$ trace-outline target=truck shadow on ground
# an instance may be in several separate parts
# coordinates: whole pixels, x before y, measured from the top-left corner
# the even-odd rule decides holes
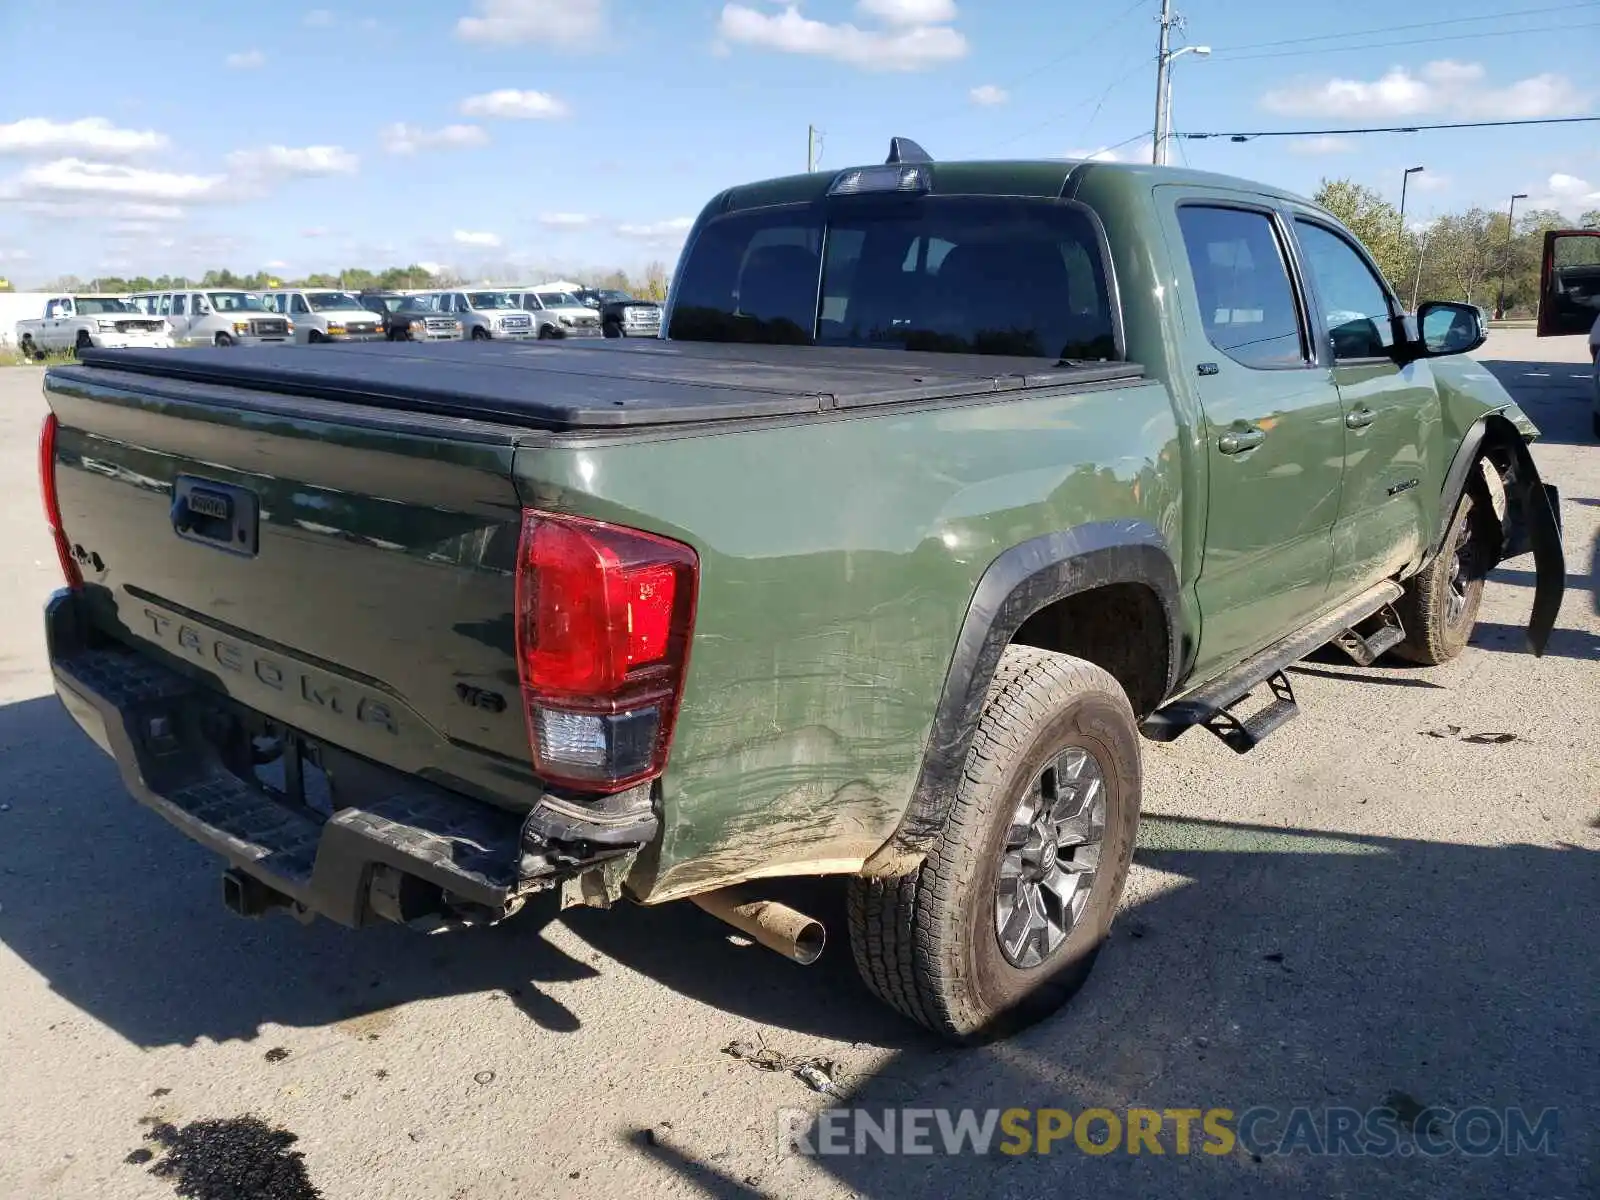
[[[918,1159],[915,1190],[940,1194],[1069,1194],[1075,1182],[1115,1196],[1226,1186],[1234,1194],[1280,1195],[1313,1182],[1320,1194],[1385,1188],[1388,1194],[1575,1195],[1600,1181],[1582,1158],[1600,1151],[1600,956],[1594,955],[1594,912],[1600,908],[1600,853],[1577,845],[1470,846],[1147,816],[1137,862],[1160,873],[1158,887],[1124,909],[1090,984],[1064,1013],[1006,1042],[965,1052],[940,1045],[868,998],[853,974],[836,883],[794,883],[775,893],[827,920],[835,941],[816,967],[798,968],[759,948],[734,945],[725,927],[691,906],[570,912],[559,918],[593,952],[566,953],[544,937],[555,903],[492,930],[432,940],[389,926],[358,932],[279,919],[244,923],[218,903],[218,863],[125,796],[111,764],[88,745],[52,696],[0,708],[0,930],[0,941],[77,1008],[143,1048],[255,1036],[263,1022],[308,1027],[349,1020],[429,996],[503,992],[545,1030],[575,1031],[584,1018],[542,992],[542,984],[632,969],[782,1039],[787,1031],[897,1049],[887,1067],[850,1083],[855,1104],[873,1107],[1112,1107],[1374,1106],[1393,1094],[1454,1106],[1559,1108],[1563,1141],[1556,1157],[1436,1160],[1188,1158],[1041,1156]],[[826,1169],[863,1196],[905,1195],[910,1163],[864,1155],[825,1161]],[[630,1143],[717,1196],[755,1194],[671,1138]],[[818,1099],[793,1081],[795,1105]]]
[[[1137,859],[1174,886],[1124,911],[1087,987],[1062,1014],[1007,1041],[966,1051],[914,1046],[850,1088],[841,1105],[869,1109],[881,1122],[884,1109],[1112,1109],[1290,1108],[1448,1106],[1559,1110],[1555,1154],[1427,1159],[1401,1151],[1386,1157],[1276,1157],[1177,1155],[1170,1124],[1164,1154],[1086,1156],[1068,1141],[1049,1154],[946,1156],[932,1120],[934,1154],[911,1159],[879,1152],[817,1159],[836,1181],[861,1196],[945,1195],[1355,1195],[1484,1197],[1588,1194],[1600,1181],[1596,1119],[1600,1114],[1600,965],[1593,952],[1592,911],[1600,899],[1600,853],[1578,846],[1470,846],[1151,816],[1146,818]],[[684,1148],[649,1140],[633,1146],[715,1196],[757,1194]]]

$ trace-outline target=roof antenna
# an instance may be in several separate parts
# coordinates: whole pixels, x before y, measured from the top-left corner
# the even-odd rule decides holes
[[[915,142],[906,137],[892,137],[886,164],[917,163],[933,163],[931,155]]]

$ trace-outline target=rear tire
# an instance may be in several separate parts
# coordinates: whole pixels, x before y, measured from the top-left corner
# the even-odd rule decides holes
[[[79,330],[76,336],[75,343],[75,352],[81,353],[84,349],[92,348],[93,344],[92,340],[87,331]]]
[[[24,336],[19,343],[19,350],[25,360],[41,360],[46,356],[36,346],[31,336]]]
[[[1494,565],[1494,548],[1500,533],[1488,490],[1480,474],[1473,475],[1455,511],[1439,554],[1424,570],[1406,582],[1404,596],[1395,604],[1407,637],[1394,648],[1398,656],[1420,665],[1439,665],[1458,657],[1467,645],[1477,620],[1486,576]]]
[[[1141,789],[1138,729],[1127,696],[1112,675],[1084,660],[1029,647],[1011,646],[1003,654],[945,824],[934,847],[917,871],[892,879],[853,878],[849,887],[849,926],[855,962],[868,988],[892,1007],[945,1038],[959,1042],[983,1041],[1029,1025],[1053,1013],[1083,985],[1109,929],[1124,886],[1134,848]]]

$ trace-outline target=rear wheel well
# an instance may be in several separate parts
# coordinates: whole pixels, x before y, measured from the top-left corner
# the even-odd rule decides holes
[[[1166,618],[1159,598],[1151,588],[1139,583],[1111,583],[1066,596],[1049,604],[1027,618],[1011,642],[1070,655],[1100,666],[1115,678],[1127,694],[1136,715],[1143,717],[1154,711],[1166,696],[1171,648]]]

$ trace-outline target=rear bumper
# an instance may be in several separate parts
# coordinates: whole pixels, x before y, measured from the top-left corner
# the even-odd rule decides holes
[[[116,763],[128,792],[191,838],[228,861],[230,895],[247,891],[258,899],[254,912],[284,906],[305,920],[317,914],[354,928],[383,918],[430,930],[463,924],[492,923],[516,911],[527,895],[642,846],[658,829],[646,796],[643,811],[633,810],[573,814],[572,801],[546,794],[527,815],[511,812],[323,746],[336,798],[325,813],[259,783],[227,748],[239,746],[240,719],[257,716],[148,655],[90,635],[74,593],[62,590],[46,606],[46,632],[56,691],[70,715]],[[341,792],[339,778],[353,782]]]

